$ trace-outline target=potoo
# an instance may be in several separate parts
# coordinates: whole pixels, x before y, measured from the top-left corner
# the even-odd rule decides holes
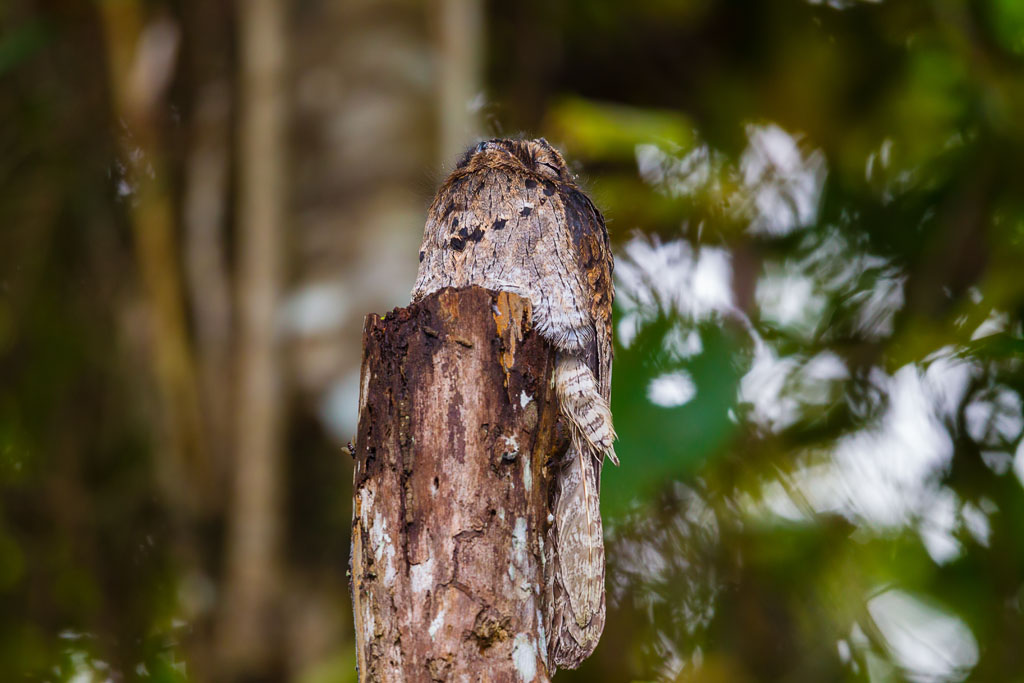
[[[595,648],[605,623],[605,561],[599,499],[601,470],[605,454],[618,465],[612,445],[615,438],[609,406],[612,359],[612,255],[603,216],[576,184],[561,155],[545,139],[528,140],[491,139],[470,148],[436,194],[428,214],[421,248],[419,273],[412,294],[414,302],[442,288],[476,286],[515,293],[532,301],[533,326],[558,350],[554,378],[562,417],[570,436],[570,445],[557,469],[545,552],[546,614],[549,660],[559,668],[576,668]]]

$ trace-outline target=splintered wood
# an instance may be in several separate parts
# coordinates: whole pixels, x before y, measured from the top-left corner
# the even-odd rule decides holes
[[[381,318],[371,314],[365,323],[359,423],[355,455],[353,541],[351,570],[360,681],[548,681],[545,591],[543,561],[551,482],[548,463],[568,445],[557,436],[558,406],[550,381],[555,359],[552,349],[530,326],[529,302],[517,296],[473,287],[461,290],[446,289]]]

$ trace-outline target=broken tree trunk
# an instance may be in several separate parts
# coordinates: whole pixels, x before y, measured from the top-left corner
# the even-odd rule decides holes
[[[546,464],[566,443],[559,435],[557,401],[550,379],[554,364],[554,350],[531,328],[530,302],[517,296],[473,287],[459,290],[446,289],[383,317],[368,316],[365,326],[355,470],[351,577],[360,681],[548,681],[543,560],[551,477]]]

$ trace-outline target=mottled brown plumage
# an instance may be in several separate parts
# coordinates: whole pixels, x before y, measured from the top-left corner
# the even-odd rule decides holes
[[[605,453],[617,463],[612,446],[615,437],[609,407],[612,354],[612,257],[603,216],[575,183],[561,155],[543,139],[527,141],[500,139],[485,141],[470,149],[437,193],[429,211],[420,253],[420,270],[413,291],[413,302],[444,287],[482,286],[489,289],[509,291],[532,300],[534,325],[559,351],[554,378],[562,412],[572,443],[557,471],[546,552],[547,629],[549,660],[555,667],[574,668],[595,648],[605,622],[605,565],[599,502],[601,468]]]

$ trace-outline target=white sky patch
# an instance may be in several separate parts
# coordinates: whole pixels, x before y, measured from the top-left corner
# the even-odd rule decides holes
[[[923,366],[909,364],[890,376],[876,369],[870,380],[888,400],[888,406],[875,424],[839,440],[828,463],[804,468],[790,475],[790,486],[799,491],[800,499],[815,512],[835,512],[885,529],[914,525],[933,560],[941,564],[954,558],[962,551],[954,534],[962,525],[973,525],[979,537],[985,537],[983,521],[964,506],[951,490],[941,485],[941,475],[949,467],[954,447],[946,425],[954,416],[977,369],[968,362],[955,356],[952,349],[944,349]],[[780,504],[778,498],[789,495],[780,487],[764,487],[761,501],[769,512],[788,517],[801,511]],[[1024,456],[1018,454],[1014,467],[1024,477]],[[784,399],[776,410],[788,410]]]
[[[360,369],[356,368],[328,387],[320,397],[318,409],[319,416],[332,435],[341,443],[348,441],[356,431],[360,402],[365,402],[368,389],[369,373],[360,381]]]
[[[766,344],[758,343],[755,347],[755,354],[750,368],[740,381],[740,400],[752,406],[751,420],[757,424],[772,430],[782,429],[790,425],[797,419],[799,406],[794,396],[786,391],[786,384],[790,375],[796,371],[799,362],[794,358],[779,358],[775,351]]]
[[[698,252],[692,280],[692,295],[695,301],[701,309],[712,311],[725,311],[733,308],[733,294],[731,285],[732,275],[730,253],[724,249],[709,247],[703,247]]]
[[[999,333],[1005,332],[1009,326],[1009,316],[1007,313],[998,311],[993,309],[988,316],[974,332],[971,337],[972,341],[976,340]]]
[[[615,269],[617,296],[625,312],[618,329],[620,339],[626,347],[630,344],[640,326],[655,319],[660,315],[677,314],[693,320],[706,320],[714,315],[734,311],[733,295],[731,286],[732,272],[729,252],[718,247],[703,247],[696,251],[687,241],[675,240],[663,244],[657,236],[649,237],[638,234],[627,243]]]
[[[875,151],[868,154],[865,163],[865,179],[876,191],[883,204],[888,204],[915,186],[919,178],[919,169],[892,162],[897,156],[892,153],[897,143],[891,138],[885,138]],[[840,9],[854,5],[854,0],[829,0],[828,5]],[[954,136],[947,139],[947,149],[962,144],[962,138]],[[858,0],[862,2],[881,2],[881,0]]]
[[[953,444],[949,428],[978,368],[948,348],[919,363],[907,365],[890,374],[876,368],[871,374],[872,390],[888,399],[873,424],[843,436],[829,449],[830,460],[796,471],[787,488],[774,481],[761,490],[762,502],[773,513],[795,519],[817,512],[834,511],[863,523],[885,528],[915,527],[931,557],[941,565],[962,552],[955,533],[964,529],[981,544],[989,542],[991,512],[960,500],[940,479],[951,463]],[[637,171],[644,180],[671,196],[692,195],[727,177],[740,186],[722,205],[747,217],[751,233],[786,235],[816,222],[828,168],[823,153],[803,145],[800,137],[772,125],[747,126],[748,146],[735,168],[705,145],[674,153],[651,145],[636,146]],[[820,331],[831,300],[841,302],[845,326],[838,332],[876,340],[893,334],[895,316],[905,305],[905,274],[892,260],[869,253],[868,245],[837,228],[801,235],[803,256],[768,265],[755,291],[761,319],[804,338]],[[623,346],[629,347],[642,327],[662,316],[680,316],[686,322],[666,334],[663,343],[667,356],[677,361],[701,352],[700,336],[688,324],[734,314],[731,255],[721,248],[694,246],[688,241],[636,236],[625,245],[616,266],[616,284],[623,313],[616,331]],[[871,598],[869,610],[910,681],[962,681],[979,659],[977,642],[962,621],[903,592],[889,591]],[[754,334],[754,357],[740,387],[741,400],[750,406],[749,419],[768,430],[780,431],[807,414],[807,406],[824,406],[840,397],[838,384],[851,376],[842,359],[834,353],[783,356]],[[1016,392],[994,389],[971,403],[966,414],[968,432],[993,453],[1018,447],[1011,466],[1024,485],[1024,408]],[[693,399],[689,374],[661,374],[648,385],[648,399],[659,405],[679,405]],[[995,311],[974,332],[975,339],[1006,330],[1007,316]],[[883,146],[867,171],[869,176],[890,165],[891,142]],[[850,648],[862,648],[852,633],[844,659],[851,660]],[[1008,468],[1009,454],[1001,462]]]
[[[971,438],[984,445],[999,446],[1016,441],[1024,428],[1024,407],[1018,394],[1010,389],[999,386],[973,400],[965,409],[967,431]]]
[[[749,219],[751,232],[781,235],[816,222],[827,168],[824,154],[819,150],[801,150],[800,138],[773,124],[746,126],[748,144],[737,165],[705,143],[699,143],[688,149],[674,147],[664,148],[648,144],[636,145],[635,154],[638,173],[642,179],[662,193],[672,197],[706,194],[712,202]]]
[[[991,533],[991,528],[988,516],[983,509],[970,503],[965,503],[962,507],[960,511],[964,526],[974,539],[981,545],[985,547],[989,547],[989,540]]]
[[[1019,481],[1024,485],[1024,439],[1022,439],[1017,448],[1014,455],[1012,468]]]
[[[310,336],[329,333],[341,329],[349,313],[349,302],[341,282],[311,282],[288,294],[282,304],[278,314],[278,323],[283,331],[290,335],[301,336]]]
[[[800,508],[780,481],[774,480],[766,482],[759,490],[757,499],[746,492],[741,499],[742,506],[746,509],[758,511],[793,522],[807,522],[810,518],[806,511]]]
[[[658,668],[658,674],[662,680],[675,680],[680,676],[686,664],[681,655],[678,647],[673,638],[659,628],[652,645],[661,662]]]
[[[795,331],[805,338],[811,336],[821,321],[826,305],[825,296],[816,286],[812,278],[799,272],[785,271],[771,263],[767,268],[767,274],[758,280],[755,296],[762,319],[775,324],[779,327]]]
[[[847,664],[851,661],[851,649],[849,643],[844,639],[839,639],[837,642],[837,652],[842,663]]]
[[[912,514],[924,514],[934,502],[936,493],[934,479],[948,467],[953,451],[953,443],[942,419],[953,416],[974,371],[968,363],[950,356],[936,358],[923,370],[915,365],[906,365],[890,377],[879,374],[882,391],[889,396],[889,405],[876,428],[861,431],[842,440],[835,451],[835,460],[843,485],[844,498],[852,510],[871,521],[888,526],[903,524]]]
[[[663,348],[671,361],[682,361],[699,354],[703,351],[703,344],[700,334],[695,330],[684,331],[678,324],[666,334],[663,340]]]
[[[827,167],[823,153],[819,149],[804,155],[799,145],[799,140],[774,124],[761,126],[747,125],[748,146],[740,159],[740,174],[749,194],[749,202],[752,213],[750,232],[784,235],[799,227],[813,224],[816,220]]]
[[[699,145],[679,156],[671,151],[666,151],[654,145],[648,144],[640,144],[635,147],[635,156],[639,175],[646,182],[672,197],[687,196],[707,188],[718,189],[715,183],[717,173],[724,163],[724,157],[712,151],[708,145],[704,144]]]
[[[960,556],[962,549],[961,545],[954,535],[957,523],[957,511],[959,500],[953,491],[947,487],[943,487],[933,496],[927,517],[921,520],[919,524],[919,533],[923,544],[929,555],[936,564],[944,564]]]
[[[70,651],[71,675],[68,679],[68,683],[93,683],[99,681],[111,681],[109,677],[100,678],[95,671],[95,662],[90,660],[89,655],[83,651],[74,649]]]
[[[830,228],[824,236],[807,234],[800,248],[804,255],[777,262],[768,261],[755,291],[761,317],[783,328],[807,337],[820,327],[830,298],[841,300],[856,333],[872,341],[892,335],[894,316],[905,304],[905,277],[902,271],[889,260],[866,251],[867,244],[851,244],[849,237],[836,228]]]
[[[821,5],[823,4],[837,10],[843,10],[853,6],[859,2],[867,4],[878,4],[882,2],[882,0],[807,0],[808,4],[815,5]]]
[[[1014,454],[1001,450],[982,450],[980,454],[983,462],[990,469],[997,475],[1002,475],[1009,471],[1013,464],[1014,458]]]
[[[842,380],[849,378],[849,372],[841,358],[832,351],[824,351],[807,360],[802,369],[802,374],[811,381],[828,382]],[[826,396],[819,396],[817,400],[826,401]]]
[[[834,352],[824,351],[808,359],[799,356],[779,357],[774,349],[756,337],[752,366],[740,381],[740,400],[753,408],[748,418],[756,424],[771,431],[779,431],[788,427],[797,421],[806,406],[826,404],[831,401],[836,384],[847,379],[850,375],[843,361]]]
[[[892,334],[895,313],[902,309],[905,302],[904,289],[905,277],[894,269],[888,269],[878,277],[870,288],[862,289],[854,294],[851,301],[859,305],[855,315],[855,325],[858,332],[864,337],[874,340],[883,338]]]
[[[907,593],[895,589],[886,591],[872,598],[868,603],[868,611],[885,639],[895,661],[903,668],[907,678],[914,682],[933,683],[964,680],[977,663],[979,655],[978,644],[971,631],[962,620],[935,606],[927,604]]]
[[[684,370],[680,370],[663,374],[653,379],[648,386],[647,395],[649,400],[656,405],[669,408],[683,405],[689,402],[696,394],[696,387],[689,373]]]

